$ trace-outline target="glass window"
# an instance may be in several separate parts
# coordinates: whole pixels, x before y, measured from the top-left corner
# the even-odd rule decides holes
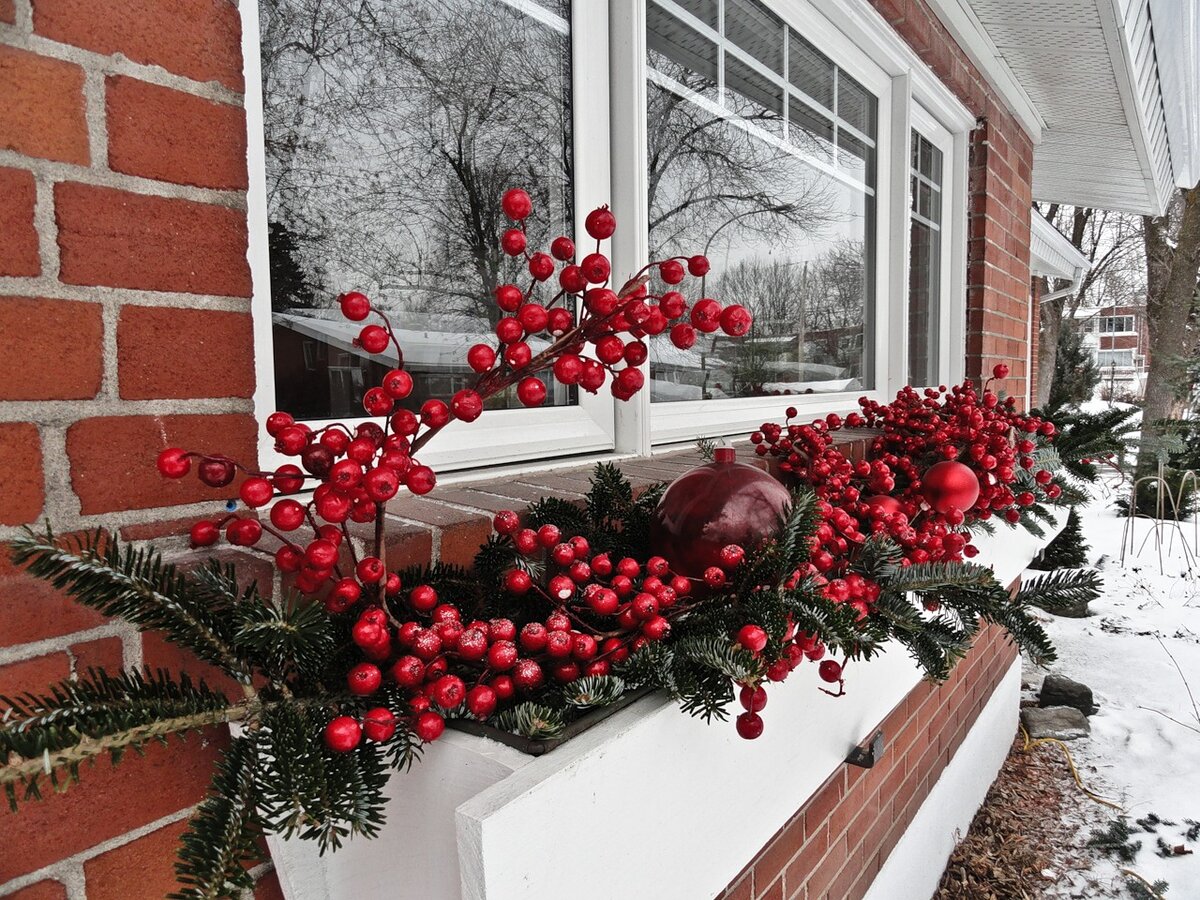
[[[942,152],[914,129],[911,136],[910,203],[910,246],[908,304],[908,384],[930,386],[941,381],[938,369],[942,252]]]
[[[1127,349],[1125,350],[1102,350],[1098,351],[1097,362],[1100,368],[1118,367],[1133,367],[1133,349]]]
[[[1134,331],[1134,316],[1108,316],[1100,318],[1100,331],[1107,333],[1121,333]]]
[[[337,314],[335,294],[351,287],[364,291],[392,317],[416,388],[406,404],[415,409],[430,396],[447,397],[473,380],[463,352],[490,332],[499,312],[491,298],[497,284],[528,281],[524,258],[505,257],[498,244],[505,223],[495,200],[511,185],[531,189],[539,215],[531,220],[530,244],[545,246],[555,234],[572,235],[573,204],[570,12],[568,0],[513,1],[479,0],[259,0],[276,404],[301,418],[358,417],[363,390],[377,383],[386,367],[353,345],[359,327]],[[574,403],[573,393],[551,383],[547,406]],[[518,406],[515,396],[497,396],[491,407]]]
[[[756,317],[752,335],[736,341],[720,335],[699,335],[694,347],[679,349],[664,335],[651,340],[651,399],[659,402],[861,390],[873,386],[874,208],[878,100],[754,0],[722,0],[724,33],[711,24],[699,31],[675,15],[671,4],[650,2],[647,23],[649,74],[647,115],[650,254],[656,258],[704,251],[712,260],[714,275],[704,287],[709,295],[748,306]],[[707,51],[696,64],[662,48],[700,41]],[[787,77],[784,73],[783,42],[788,40]],[[708,89],[715,68],[722,83]]]

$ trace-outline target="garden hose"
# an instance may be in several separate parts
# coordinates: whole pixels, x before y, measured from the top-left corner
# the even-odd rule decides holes
[[[1032,739],[1023,725],[1018,725],[1024,741],[1023,752],[1028,752],[1031,748],[1040,744],[1054,744],[1061,748],[1065,756],[1070,771],[1078,787],[1083,793],[1096,802],[1122,812],[1126,811],[1121,806],[1098,795],[1087,788],[1082,781],[1069,748],[1065,742],[1056,738],[1046,738]]]

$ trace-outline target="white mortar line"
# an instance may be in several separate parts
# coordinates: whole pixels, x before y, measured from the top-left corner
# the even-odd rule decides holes
[[[47,519],[55,523],[74,522],[78,517],[81,503],[71,488],[70,466],[66,448],[66,427],[52,423],[38,421],[37,425],[41,442],[44,489],[44,504],[41,517],[34,527]]]
[[[0,665],[15,663],[57,652],[68,652],[71,645],[105,638],[116,637],[123,639],[131,633],[137,633],[134,627],[123,621],[117,621],[107,624],[69,634],[13,646],[0,648]]]
[[[142,400],[100,399],[83,401],[73,400],[5,401],[0,407],[0,422],[35,421],[48,425],[69,425],[83,419],[105,416],[143,416],[210,415],[228,413],[253,413],[253,399],[236,398],[195,398]]]
[[[37,296],[51,299],[84,300],[99,302],[111,300],[126,306],[135,305],[161,307],[210,309],[219,311],[250,312],[250,298],[175,292],[161,292],[101,286],[63,284],[54,277],[26,277],[0,276],[0,292],[12,296]],[[57,261],[57,245],[51,238],[52,250]],[[49,214],[53,225],[53,210]],[[49,204],[53,202],[51,193]]]
[[[85,897],[83,864],[89,860],[154,832],[166,826],[188,818],[196,807],[188,807],[127,832],[117,837],[109,839],[67,858],[11,880],[0,885],[0,897],[7,896],[42,880],[51,879],[60,881],[68,886],[68,897],[72,899]]]
[[[245,191],[240,189],[216,189],[199,187],[114,172],[104,168],[96,168],[72,163],[32,158],[10,150],[0,150],[0,166],[22,168],[57,181],[70,181],[95,186],[121,190],[146,196],[190,201],[244,212],[246,208]],[[93,124],[89,121],[89,141],[102,140],[107,143],[106,130],[103,138],[93,135]],[[107,166],[107,152],[103,157]]]
[[[57,42],[33,33],[32,12],[27,0],[17,0],[17,26],[12,29],[0,29],[0,42],[31,51],[43,56],[78,64],[88,69],[103,71],[107,74],[127,75],[153,84],[178,90],[212,101],[239,107],[243,105],[243,95],[215,80],[203,82],[172,73],[158,65],[136,63],[120,53],[105,55],[68,44]]]
[[[34,172],[36,193],[34,211],[34,225],[38,235],[41,276],[35,281],[57,283],[60,263],[57,239],[57,223],[54,209],[53,180],[44,173]]]
[[[92,170],[108,171],[108,145],[105,76],[103,72],[92,70],[86,71],[83,91],[85,106],[85,117],[88,129],[91,165]]]
[[[95,400],[120,401],[119,387],[118,328],[121,305],[117,300],[107,299],[101,303],[102,324],[101,347],[102,380],[100,389]]]

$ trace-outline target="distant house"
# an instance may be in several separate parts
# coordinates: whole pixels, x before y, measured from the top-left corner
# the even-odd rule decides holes
[[[1107,305],[1099,307],[1084,307],[1075,312],[1076,319],[1081,320],[1084,346],[1091,354],[1101,372],[1100,395],[1111,399],[1142,398],[1150,360],[1148,326],[1144,307],[1131,305]]]

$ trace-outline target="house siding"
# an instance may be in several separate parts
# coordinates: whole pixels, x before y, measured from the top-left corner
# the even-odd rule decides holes
[[[154,472],[153,459],[163,446],[180,443],[253,461],[257,454],[247,241],[240,18],[233,0],[0,0],[0,431],[0,538],[22,525],[49,519],[60,532],[115,526],[127,540],[155,540],[171,558],[190,559],[184,536],[191,522],[224,509],[194,483],[166,483]],[[989,631],[945,687],[919,686],[883,724],[893,739],[883,763],[870,771],[842,768],[732,883],[729,897],[840,897],[861,895],[1013,658],[1013,650]],[[213,729],[201,737],[131,755],[115,770],[105,760],[84,769],[82,785],[0,817],[0,845],[21,851],[0,854],[0,897],[159,897],[173,884],[173,842],[204,791],[226,734]],[[1011,367],[1003,390],[1024,397],[1029,278],[1031,142],[920,0],[876,0],[877,9],[981,120],[970,147],[967,374],[977,379],[999,361]],[[160,638],[81,608],[19,570],[0,552],[0,693],[84,672],[89,664],[182,667],[222,684],[221,677]],[[393,504],[388,559],[467,564],[490,527],[490,512],[547,494],[577,498],[585,487],[587,469],[510,479],[501,486],[458,486]],[[648,459],[623,466],[642,482],[672,478],[679,464]],[[256,897],[279,897],[275,878],[263,864]],[[266,582],[272,575],[260,560],[228,551]]]

